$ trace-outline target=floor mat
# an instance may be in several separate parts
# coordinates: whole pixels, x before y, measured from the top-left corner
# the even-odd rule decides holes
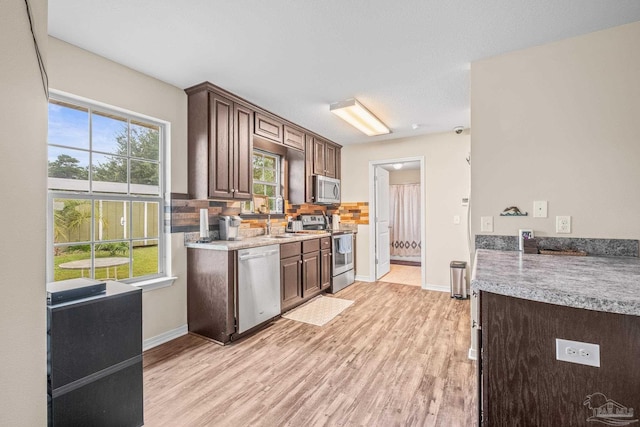
[[[355,302],[353,301],[329,297],[319,296],[311,301],[281,316],[288,319],[302,322],[318,326],[322,326],[330,321]]]

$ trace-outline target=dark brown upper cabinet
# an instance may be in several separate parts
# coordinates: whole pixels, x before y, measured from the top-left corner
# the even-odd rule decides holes
[[[284,128],[284,144],[290,147],[295,148],[301,150],[305,150],[305,133],[300,129],[285,125]]]
[[[339,165],[340,147],[319,137],[311,136],[311,142],[307,147],[307,149],[311,149],[310,157],[311,155],[312,170],[314,175],[321,175],[333,178],[340,178]]]
[[[190,197],[197,199],[250,199],[252,195],[252,158],[253,110],[248,106],[230,99],[201,85],[188,92],[188,188]]]
[[[254,130],[255,134],[267,138],[276,142],[283,143],[284,137],[284,125],[275,118],[259,112],[255,112],[254,117],[255,117]]]

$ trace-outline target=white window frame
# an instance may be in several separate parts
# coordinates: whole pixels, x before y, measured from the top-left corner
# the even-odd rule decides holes
[[[146,291],[163,287],[170,286],[176,278],[170,275],[171,269],[169,253],[170,249],[171,235],[165,231],[165,208],[169,194],[164,192],[169,185],[169,178],[170,166],[167,154],[170,148],[170,132],[171,126],[169,122],[85,98],[54,90],[50,90],[50,98],[59,101],[89,109],[89,121],[92,111],[115,114],[126,119],[147,123],[158,126],[160,135],[159,145],[159,190],[158,195],[146,195],[93,192],[91,188],[87,191],[50,190],[47,183],[47,240],[46,273],[47,282],[54,282],[54,239],[53,200],[61,198],[75,199],[118,201],[128,201],[128,209],[131,214],[133,202],[153,202],[158,203],[158,273],[139,277],[128,277],[117,281],[131,284],[139,287]],[[75,243],[93,245],[112,242],[110,240],[96,241],[94,215],[95,204],[91,202],[92,218],[90,229],[90,241]],[[132,249],[129,253],[130,262],[128,267],[131,274],[133,267],[132,263],[133,255]],[[94,251],[91,255],[91,270],[94,271]],[[117,241],[131,241],[144,239],[133,239],[128,237]],[[87,152],[93,153],[91,146]],[[156,240],[156,238],[150,238],[146,240]],[[90,173],[88,179],[92,179]],[[131,183],[127,182],[128,188]]]
[[[276,182],[274,183],[258,180],[253,179],[252,186],[252,194],[253,192],[253,185],[258,184],[264,185],[266,186],[275,187],[275,193],[274,197],[270,197],[263,194],[259,194],[258,196],[266,197],[270,200],[274,200],[274,208],[275,206],[275,201],[278,196],[281,195],[282,182],[281,169],[282,157],[281,155],[257,148],[253,148],[252,158],[253,160],[253,154],[256,153],[261,154],[259,155],[275,158],[275,170]],[[253,177],[253,161],[252,159],[252,175]],[[274,212],[270,210],[272,213]]]

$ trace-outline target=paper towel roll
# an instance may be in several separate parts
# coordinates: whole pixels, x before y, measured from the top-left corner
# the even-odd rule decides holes
[[[203,239],[208,239],[209,237],[209,216],[208,209],[200,209],[200,238]]]

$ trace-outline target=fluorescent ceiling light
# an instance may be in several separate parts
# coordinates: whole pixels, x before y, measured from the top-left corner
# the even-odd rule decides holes
[[[403,164],[401,163],[394,163],[393,166],[394,169],[397,170],[401,169],[403,166]]]
[[[330,104],[330,111],[350,124],[362,132],[369,136],[381,135],[390,133],[390,129],[385,125],[381,121],[354,98],[352,98],[347,100]]]

